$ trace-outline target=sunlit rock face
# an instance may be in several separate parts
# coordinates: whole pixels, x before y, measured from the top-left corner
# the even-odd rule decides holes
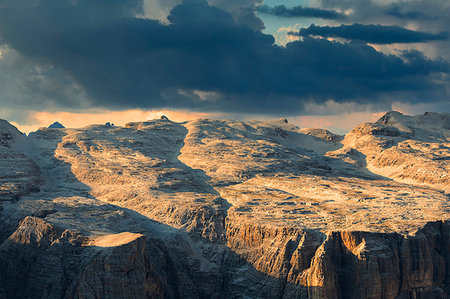
[[[408,116],[390,111],[377,122],[362,124],[345,136],[339,136],[325,130],[298,128],[286,120],[245,122],[228,120],[204,120],[176,123],[165,117],[157,120],[130,123],[123,127],[108,125],[94,125],[81,129],[43,128],[26,137],[5,121],[0,122],[0,298],[333,298],[446,298],[450,291],[450,206],[449,199],[450,115],[433,113],[417,116]]]
[[[450,114],[427,113],[419,116],[407,116],[397,112],[389,112],[374,124],[362,124],[348,134],[343,142],[348,147],[356,148],[366,156],[367,168],[374,173],[387,177],[399,182],[432,187],[450,192]]]

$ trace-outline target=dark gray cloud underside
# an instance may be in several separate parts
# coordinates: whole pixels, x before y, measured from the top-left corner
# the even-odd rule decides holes
[[[450,22],[449,13],[450,15],[450,2],[446,0],[423,0],[405,1],[399,0],[389,1],[367,0],[319,0],[322,7],[329,9],[334,9],[339,11],[344,10],[352,10],[351,14],[347,16],[347,22],[364,23],[374,23],[395,24],[402,25],[408,22],[415,25],[415,27],[425,29],[425,28],[444,31],[448,30]]]
[[[285,5],[279,5],[274,7],[270,7],[266,5],[258,6],[258,11],[261,13],[269,14],[282,17],[303,17],[318,18],[334,20],[341,19],[345,18],[345,16],[341,14],[334,10],[329,10],[317,8],[306,7],[300,6],[296,6],[288,9]]]
[[[73,79],[81,89],[92,107],[125,108],[187,108],[205,111],[260,113],[299,113],[305,102],[312,100],[319,104],[331,99],[338,102],[353,101],[364,103],[379,103],[386,100],[386,95],[409,102],[442,100],[448,97],[448,76],[450,68],[447,62],[428,59],[419,52],[405,52],[402,56],[386,55],[366,45],[353,43],[344,44],[306,37],[301,41],[290,43],[284,48],[274,45],[273,37],[236,23],[231,15],[216,7],[211,7],[203,0],[187,0],[173,9],[169,17],[171,25],[164,25],[156,21],[134,17],[142,4],[139,0],[89,0],[67,1],[43,0],[30,4],[29,0],[3,0],[0,9],[0,39],[35,64],[49,66]],[[53,99],[56,104],[66,107],[75,105],[73,97]],[[210,99],[195,97],[195,90],[212,91],[217,94]]]
[[[401,19],[418,20],[429,20],[433,18],[421,11],[415,10],[406,11],[402,10],[400,6],[396,5],[392,5],[383,11],[388,15]]]
[[[436,34],[410,30],[397,26],[371,25],[355,24],[351,25],[329,26],[317,26],[313,24],[308,28],[303,28],[298,32],[291,32],[292,35],[305,36],[316,36],[338,38],[342,38],[352,40],[358,40],[374,44],[410,43],[416,43],[434,41],[448,40],[448,33],[444,32]]]

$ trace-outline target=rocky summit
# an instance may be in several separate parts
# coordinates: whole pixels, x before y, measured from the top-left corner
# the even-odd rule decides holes
[[[0,122],[0,298],[449,298],[450,287],[450,114],[429,113],[411,117],[397,112],[390,112],[374,123],[361,124],[343,137],[325,130],[300,128],[283,119],[272,121],[199,120],[180,123],[172,122],[166,116],[156,120],[129,123],[123,127],[106,124],[73,129],[56,126],[44,128],[25,136],[6,121]]]

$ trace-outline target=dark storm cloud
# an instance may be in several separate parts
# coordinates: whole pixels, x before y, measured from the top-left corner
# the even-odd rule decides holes
[[[279,5],[274,7],[270,7],[266,5],[261,5],[263,6],[258,7],[258,11],[261,13],[269,14],[282,17],[303,17],[318,18],[334,20],[341,19],[345,18],[345,16],[341,14],[334,10],[330,10],[315,8],[299,6],[291,7],[293,8],[288,8],[284,5]]]
[[[432,19],[431,17],[421,11],[414,10],[410,11],[403,11],[400,6],[394,5],[392,5],[386,9],[385,12],[388,15],[398,18],[402,19],[419,20],[419,19],[428,20]]]
[[[261,4],[262,4],[263,0],[206,0],[209,4],[230,13],[236,23],[248,26],[258,31],[264,29],[264,24],[261,19],[260,20],[256,14],[256,7]],[[143,0],[146,14],[150,18],[157,19],[164,22],[166,17],[174,7],[182,3],[182,0]]]
[[[234,20],[239,24],[243,24],[252,28],[256,30],[260,30],[264,29],[264,25],[262,21],[256,16],[256,6],[262,3],[264,0],[208,0],[208,3],[221,9],[224,10],[232,15]]]
[[[92,107],[117,108],[186,108],[198,110],[249,113],[300,113],[304,102],[312,100],[319,104],[331,99],[338,102],[353,101],[364,103],[379,103],[388,97],[409,102],[442,100],[447,97],[449,65],[444,61],[428,59],[418,52],[405,52],[400,56],[386,55],[364,44],[344,44],[306,37],[301,41],[289,43],[285,48],[274,45],[273,37],[236,23],[231,15],[216,7],[212,7],[202,0],[187,0],[174,8],[169,16],[170,25],[164,25],[156,21],[134,17],[141,10],[141,2],[136,0],[80,0],[76,1],[44,0],[33,2],[26,0],[0,0],[0,37],[12,48],[34,64],[56,70],[74,80],[75,85],[82,88]],[[76,105],[72,97],[54,96],[53,102],[64,107]],[[200,97],[195,91],[215,92],[213,97]],[[63,83],[61,89],[65,93],[70,85]]]
[[[398,0],[383,1],[375,0],[319,0],[321,8],[334,9],[340,11],[352,12],[347,17],[346,22],[348,24],[352,23],[371,24],[395,25],[403,27],[414,28],[414,30],[425,32],[445,32],[449,31],[450,25],[450,1],[444,0],[408,0],[410,1]],[[444,57],[450,61],[450,53],[448,50],[450,47],[450,40],[429,44],[422,48],[429,55],[435,57]]]
[[[411,43],[418,43],[432,41],[440,41],[448,39],[448,33],[446,32],[435,34],[410,30],[397,26],[369,25],[356,24],[336,26],[317,26],[313,24],[308,28],[303,28],[298,32],[290,32],[291,35],[304,36],[316,36],[336,38],[342,38],[352,40],[357,40],[375,44]]]
[[[418,24],[426,24],[436,26],[440,26],[443,31],[449,28],[444,24],[449,24],[450,20],[448,17],[450,12],[450,2],[443,0],[418,0],[408,1],[396,0],[387,2],[372,0],[320,0],[321,6],[328,9],[345,10],[351,10],[352,14],[348,15],[348,19],[352,22],[364,23],[368,23],[386,21],[392,22],[399,21],[411,21]]]

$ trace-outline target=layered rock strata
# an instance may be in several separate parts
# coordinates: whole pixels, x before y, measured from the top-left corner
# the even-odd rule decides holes
[[[0,298],[327,298],[447,298],[450,291],[450,207],[448,191],[449,179],[450,115],[429,113],[412,117],[391,111],[377,122],[360,125],[344,137],[320,129],[300,129],[284,120],[263,122],[245,122],[226,120],[200,120],[177,124],[167,119],[130,123],[123,127],[96,124],[82,129],[44,128],[26,137],[5,121],[0,123]]]

